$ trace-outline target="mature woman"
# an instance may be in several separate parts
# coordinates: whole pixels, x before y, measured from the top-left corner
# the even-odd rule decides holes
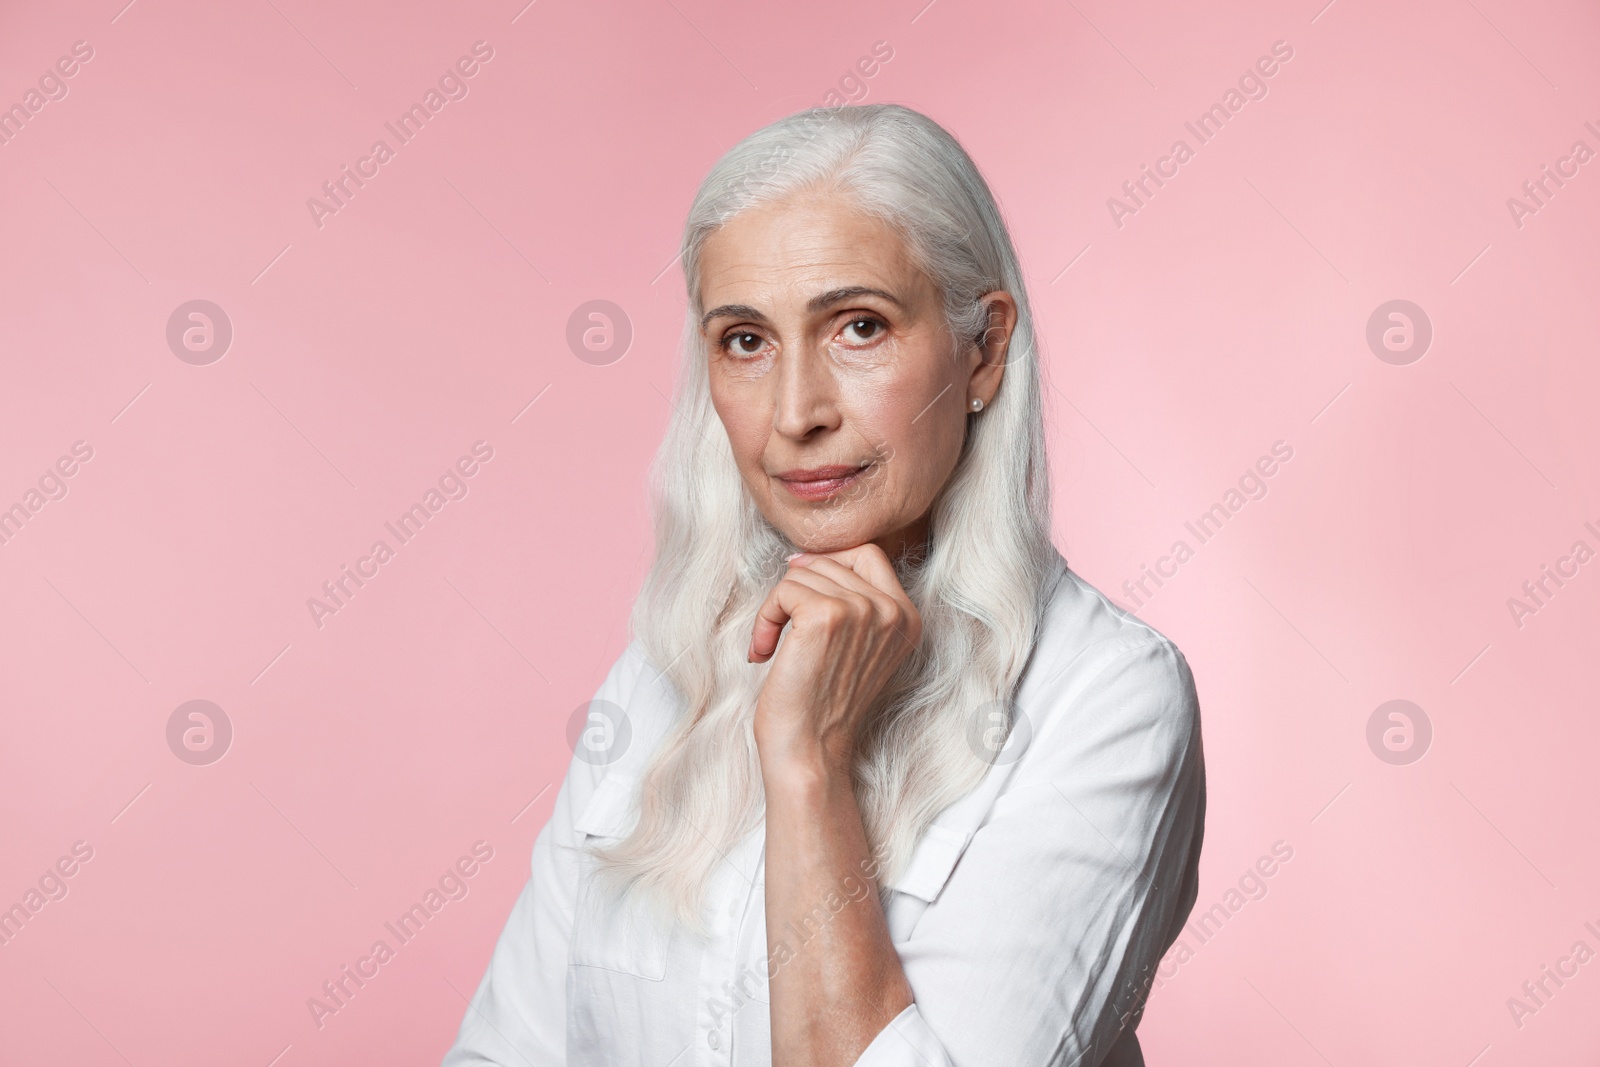
[[[634,637],[587,707],[590,723],[533,850],[532,868],[444,1065],[507,1065],[1078,1065],[1143,1063],[1135,1031],[1156,966],[1195,899],[1205,794],[1197,702],[1189,669],[1175,645],[1075,576],[1052,544],[1037,348],[1022,273],[997,205],[970,158],[941,126],[903,106],[876,105],[806,111],[765,127],[733,148],[706,177],[690,210],[681,256],[690,304],[675,411],[655,467],[656,558],[632,615]]]

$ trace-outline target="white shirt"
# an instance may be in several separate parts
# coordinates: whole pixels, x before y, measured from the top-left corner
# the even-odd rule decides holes
[[[1190,669],[1174,644],[1073,574],[1058,556],[1055,590],[1015,701],[1031,729],[1019,728],[977,788],[937,816],[892,887],[886,920],[915,1001],[880,1032],[855,1067],[1084,1067],[1143,1064],[1134,1032],[1155,968],[1193,906],[1206,803],[1198,705]],[[443,1066],[751,1067],[771,1064],[764,894],[764,824],[729,851],[708,886],[712,936],[698,939],[685,929],[625,931],[589,912],[589,862],[577,847],[592,839],[620,839],[636,821],[635,795],[642,766],[679,711],[674,690],[634,642],[621,654],[595,696],[624,707],[633,733],[627,751],[607,766],[574,759],[533,849],[531,876],[518,898]]]

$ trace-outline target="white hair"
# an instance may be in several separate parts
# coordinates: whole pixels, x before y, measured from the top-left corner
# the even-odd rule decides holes
[[[640,817],[628,837],[594,852],[602,879],[626,894],[641,892],[678,921],[703,932],[703,888],[723,854],[757,826],[764,815],[763,785],[751,721],[768,666],[746,662],[755,612],[785,570],[784,557],[798,548],[764,518],[743,484],[725,431],[710,401],[707,346],[699,327],[701,251],[707,237],[740,212],[808,190],[845,195],[857,209],[892,225],[941,294],[956,356],[984,334],[988,313],[977,297],[1000,289],[1012,294],[1018,310],[999,393],[982,414],[970,415],[960,459],[932,508],[929,542],[919,555],[893,561],[906,592],[923,617],[923,636],[872,707],[853,765],[854,784],[868,842],[879,863],[879,886],[891,884],[934,816],[979,784],[998,746],[972,743],[999,702],[1009,731],[1013,696],[1034,646],[1057,553],[1052,543],[1040,376],[1032,318],[1019,263],[997,204],[970,157],[947,130],[903,105],[876,104],[800,111],[756,131],[726,153],[703,180],[688,214],[681,251],[688,301],[674,411],[651,472],[656,554],[630,617],[633,634],[681,703],[681,713],[641,774]]]

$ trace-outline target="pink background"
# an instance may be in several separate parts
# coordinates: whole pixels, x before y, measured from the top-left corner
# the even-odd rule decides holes
[[[1222,903],[1223,929],[1165,972],[1140,1030],[1152,1064],[1551,1064],[1600,1050],[1600,962],[1589,961],[1535,1012],[1514,1016],[1506,1001],[1600,928],[1595,701],[1600,562],[1590,561],[1519,625],[1506,602],[1580,541],[1600,550],[1595,405],[1600,161],[1591,161],[1520,225],[1506,202],[1580,141],[1600,151],[1600,13],[1578,0],[1194,5],[905,3],[749,5],[700,1],[341,4],[10,3],[0,17],[0,106],[15,103],[80,39],[94,54],[0,151],[0,508],[19,502],[78,440],[94,453],[0,550],[1,907],[20,901],[78,840],[94,855],[0,952],[0,1061],[81,1064],[435,1064],[450,1042],[509,908],[569,757],[564,727],[624,646],[626,613],[649,556],[643,473],[667,421],[684,297],[675,248],[693,188],[719,154],[761,124],[839,93],[922,108],[967,144],[1003,204],[1028,275],[1047,357],[1058,542],[1078,572],[1114,596],[1182,537],[1197,551],[1139,611],[1187,652],[1201,692],[1211,794],[1198,912]],[[478,840],[495,858],[320,1029],[306,1004]],[[319,628],[306,605],[479,440],[494,453],[419,535]],[[1278,40],[1294,57],[1136,213],[1114,223],[1106,200],[1155,161]],[[202,767],[180,761],[165,738],[174,708],[195,698],[216,702],[233,726],[225,757]],[[627,354],[603,366],[578,359],[565,340],[569,315],[595,298],[616,302],[634,329]],[[221,306],[234,334],[221,360],[193,366],[167,346],[168,316],[195,298]],[[1367,745],[1368,717],[1393,698],[1418,704],[1434,731],[1423,759],[1393,766]],[[1432,322],[1432,346],[1407,366],[1379,360],[1364,336],[1375,308],[1412,300]],[[384,130],[480,39],[494,54],[409,145]],[[1206,545],[1184,530],[1280,440],[1294,454]],[[305,202],[382,137],[396,154],[319,229]],[[1259,898],[1228,909],[1227,889],[1279,840],[1294,851]],[[882,40],[894,54],[868,78],[847,75]]]

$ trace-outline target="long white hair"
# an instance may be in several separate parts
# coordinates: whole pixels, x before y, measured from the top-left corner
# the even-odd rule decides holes
[[[991,405],[969,419],[958,465],[933,506],[928,543],[919,555],[893,561],[906,592],[923,617],[923,635],[872,708],[853,766],[854,786],[881,887],[895,880],[929,822],[980,782],[998,746],[973,745],[982,718],[1009,704],[1033,649],[1054,563],[1039,370],[1031,313],[1018,260],[997,205],[975,165],[957,141],[933,120],[901,105],[878,104],[800,111],[754,132],[726,153],[703,180],[688,214],[681,250],[688,302],[673,414],[651,472],[656,553],[630,619],[634,636],[682,709],[642,774],[639,818],[629,836],[595,853],[601,878],[626,895],[641,892],[677,921],[703,932],[703,889],[722,855],[764,818],[763,788],[752,716],[769,664],[751,665],[746,657],[756,610],[785,571],[784,557],[798,548],[763,517],[743,484],[725,431],[710,401],[706,344],[699,328],[701,248],[707,237],[740,212],[816,187],[847,196],[855,207],[892,225],[941,293],[956,359],[988,326],[981,294],[1004,289],[1019,306],[1001,387]]]

